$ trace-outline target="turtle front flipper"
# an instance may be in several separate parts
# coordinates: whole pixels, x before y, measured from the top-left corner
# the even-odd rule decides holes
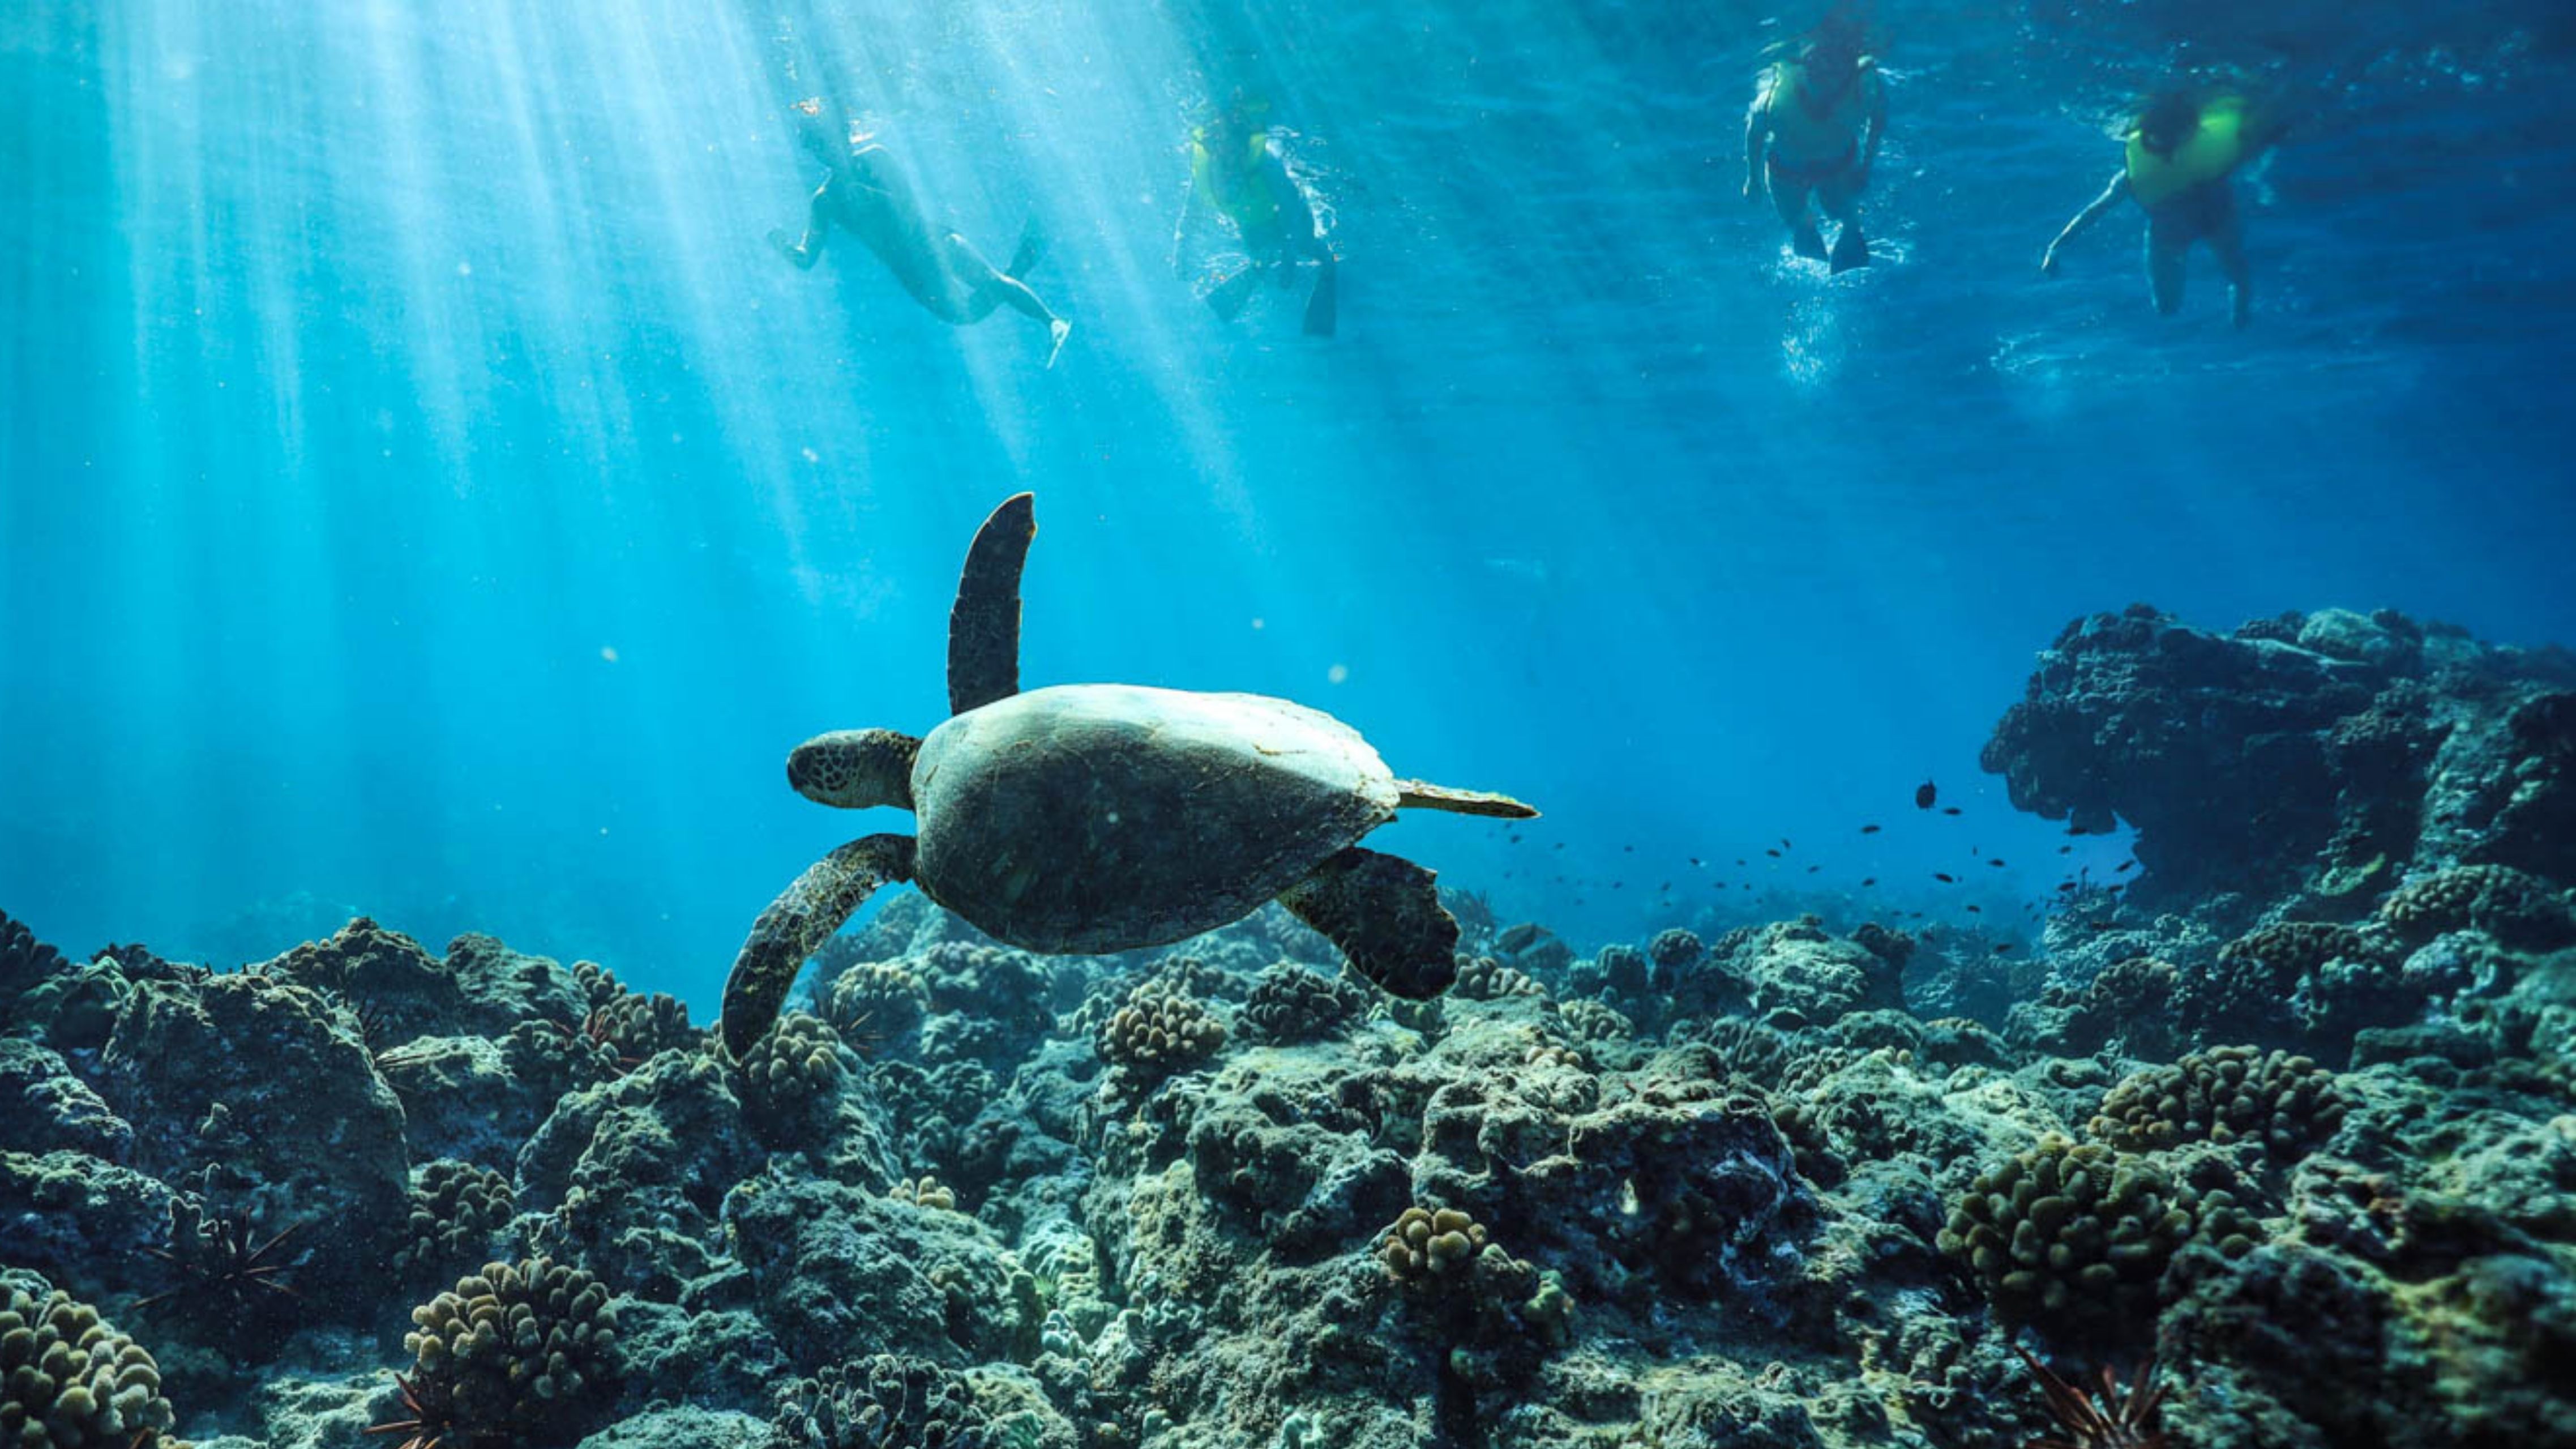
[[[1540,813],[1536,808],[1510,796],[1494,792],[1474,791],[1441,786],[1418,780],[1397,780],[1399,808],[1424,808],[1464,814],[1513,819],[1535,818]]]
[[[1335,854],[1278,898],[1284,907],[1335,943],[1355,969],[1388,992],[1411,999],[1429,999],[1444,991],[1456,977],[1455,951],[1460,925],[1438,902],[1433,871],[1401,858],[1351,846]]]
[[[844,844],[804,871],[757,919],[730,972],[722,998],[721,1024],[725,1048],[739,1060],[772,1027],[804,962],[883,884],[908,881],[914,873],[915,841],[909,836],[877,834]]]
[[[951,614],[948,671],[951,714],[958,714],[1016,693],[1021,603],[1019,589],[1026,555],[1035,531],[1032,494],[1024,492],[1004,500],[982,524],[970,547]]]

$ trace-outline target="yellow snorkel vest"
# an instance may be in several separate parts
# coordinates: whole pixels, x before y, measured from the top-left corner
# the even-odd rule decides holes
[[[2133,197],[2144,206],[2155,207],[2199,185],[2223,178],[2246,159],[2245,102],[2241,97],[2221,96],[2203,106],[2193,132],[2168,155],[2159,155],[2146,147],[2138,131],[2133,128],[2126,139],[2126,174]]]
[[[1192,132],[1191,153],[1193,184],[1209,203],[1232,220],[1245,236],[1269,230],[1276,222],[1278,205],[1263,173],[1268,154],[1267,130],[1251,130],[1240,153],[1219,158],[1209,143],[1205,126]]]

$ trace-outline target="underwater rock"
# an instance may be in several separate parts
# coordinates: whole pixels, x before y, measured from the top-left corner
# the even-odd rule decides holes
[[[2480,644],[2456,630],[2419,624],[2387,610],[2367,617],[2335,609],[2222,637],[2187,627],[2148,607],[2073,622],[2041,657],[2023,701],[2006,713],[1980,758],[1987,771],[2006,776],[2015,805],[2099,834],[2121,819],[2136,827],[2141,876],[2131,894],[2178,902],[2232,888],[2285,897],[2304,891],[2318,910],[2342,902],[2363,909],[2402,872],[2463,863],[2507,864],[2559,881],[2576,874],[2576,731],[2566,666],[2552,656]]]
[[[2005,1038],[2023,1049],[2061,1056],[2079,1056],[2107,1050],[2133,1058],[2162,1061],[2174,1054],[2173,1003],[2179,991],[2180,974],[2171,963],[2145,956],[2132,956],[2110,964],[2079,988],[2053,983],[2036,999],[2015,1004],[2007,1018]]]
[[[299,1275],[298,1291],[326,1311],[341,1311],[370,1300],[384,1286],[384,1266],[403,1228],[409,1179],[402,1108],[360,1045],[339,1029],[334,1009],[308,988],[254,974],[232,974],[192,984],[150,982],[136,988],[100,1058],[102,1093],[135,1128],[134,1163],[168,1181],[185,1180],[213,1197],[265,1202],[272,1225],[307,1222],[299,1241],[311,1260]]]
[[[1408,1200],[1409,1180],[1404,1158],[1378,1141],[1382,1123],[1367,1105],[1376,1091],[1365,1059],[1331,1066],[1304,1055],[1240,1063],[1219,1074],[1180,1131],[1195,1182],[1208,1203],[1238,1219],[1251,1235],[1285,1260],[1301,1262],[1347,1249],[1358,1236],[1391,1217]]]
[[[422,1036],[376,1058],[379,1072],[404,1107],[406,1148],[415,1160],[450,1158],[496,1167],[508,1166],[574,1080],[572,1068],[548,1061],[523,1073],[512,1067],[531,1065],[524,1047],[514,1052],[513,1044],[533,1040],[564,1044],[564,1029],[552,1022],[522,1023],[529,1038],[509,1037],[498,1043],[481,1036]]]
[[[159,1180],[81,1152],[60,1150],[42,1153],[0,1152],[0,1266],[36,1270],[52,1283],[92,1298],[147,1291],[160,1285],[159,1263],[151,1255],[164,1245],[173,1190]]]
[[[749,1272],[759,1311],[797,1364],[809,1371],[856,1356],[893,1352],[923,1355],[948,1365],[1013,1354],[1034,1340],[1042,1315],[1033,1278],[1020,1271],[990,1229],[959,1212],[899,1202],[883,1191],[812,1180],[773,1164],[769,1171],[738,1186],[726,1197],[723,1222],[735,1256]]]
[[[0,1150],[37,1153],[61,1150],[82,1153],[110,1162],[125,1162],[133,1147],[133,1131],[57,1052],[25,1038],[0,1037],[0,1104]]]
[[[46,980],[72,968],[62,953],[36,938],[28,927],[0,911],[0,1031],[13,1035],[43,1030],[44,1018],[20,999],[24,994]]]
[[[1869,941],[1833,939],[1812,916],[1797,922],[1781,923],[1720,944],[1728,959],[1727,973],[1748,984],[1753,1015],[1771,1025],[1789,1030],[1806,1025],[1827,1025],[1854,1011],[1906,1009],[1901,974],[1913,943],[1893,933],[1877,932]]]
[[[575,1449],[770,1449],[772,1427],[766,1420],[746,1412],[684,1404],[651,1408],[583,1438]]]

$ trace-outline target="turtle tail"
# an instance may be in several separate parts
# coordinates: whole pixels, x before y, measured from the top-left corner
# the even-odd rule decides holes
[[[1471,815],[1517,819],[1535,818],[1540,811],[1508,795],[1450,788],[1415,780],[1400,780],[1396,782],[1399,795],[1399,808],[1424,808]]]

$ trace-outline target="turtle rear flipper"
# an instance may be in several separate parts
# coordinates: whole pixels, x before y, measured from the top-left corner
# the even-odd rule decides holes
[[[1425,808],[1472,815],[1518,819],[1535,818],[1541,812],[1521,801],[1501,793],[1465,790],[1441,786],[1418,780],[1397,780],[1399,808]]]
[[[1357,971],[1394,995],[1425,1000],[1442,993],[1455,979],[1459,923],[1438,903],[1434,872],[1402,858],[1350,846],[1332,856],[1278,898],[1283,906],[1336,944]]]
[[[1024,491],[1003,501],[981,526],[972,543],[961,576],[950,624],[948,672],[951,714],[958,714],[1016,693],[1021,603],[1019,589],[1026,555],[1034,534],[1033,495]]]
[[[774,1024],[802,964],[883,884],[911,880],[914,871],[915,841],[906,835],[876,834],[842,845],[803,872],[757,919],[730,972],[722,998],[721,1023],[725,1048],[739,1060]]]

